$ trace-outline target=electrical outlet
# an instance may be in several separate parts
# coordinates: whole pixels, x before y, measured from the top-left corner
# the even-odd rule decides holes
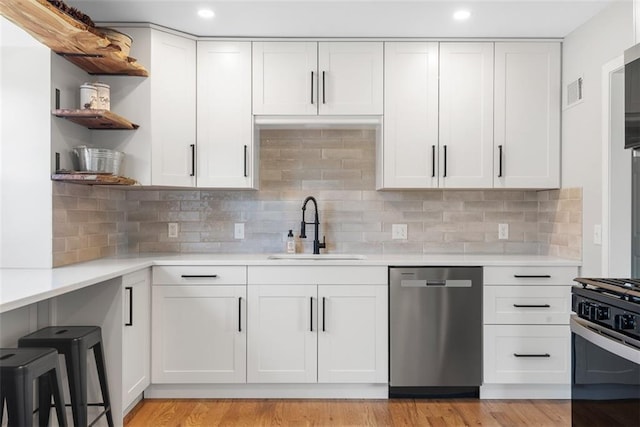
[[[178,236],[179,231],[178,227],[178,223],[168,223],[168,237],[171,238],[177,238]]]
[[[234,230],[234,238],[237,239],[244,239],[245,237],[244,223],[235,223]]]
[[[407,228],[407,224],[392,224],[392,239],[397,239],[406,240],[408,237]]]
[[[594,225],[593,234],[593,243],[597,245],[601,245],[602,243],[602,228],[600,224],[596,224]]]
[[[498,224],[498,238],[502,240],[510,238],[509,237],[509,228],[508,224]]]

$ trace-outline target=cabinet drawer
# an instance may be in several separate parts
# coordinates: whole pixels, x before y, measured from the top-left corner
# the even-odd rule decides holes
[[[563,285],[571,285],[574,278],[578,276],[578,271],[577,267],[538,266],[517,266],[513,267],[484,267],[484,285],[554,285],[558,284]]]
[[[246,266],[153,266],[153,285],[173,285],[177,284],[196,285],[246,285]]]
[[[570,380],[571,355],[570,331],[569,326],[536,326],[490,325],[484,327],[484,383],[499,383],[503,384],[516,383],[523,383],[569,384]]]
[[[302,284],[325,285],[388,285],[388,270],[386,266],[314,266],[306,265],[304,266],[249,266],[248,271],[248,281],[250,285],[297,285]]]
[[[571,286],[485,286],[483,297],[484,324],[568,324],[571,310]]]

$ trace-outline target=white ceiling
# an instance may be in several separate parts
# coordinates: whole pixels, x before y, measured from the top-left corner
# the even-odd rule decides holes
[[[489,37],[564,37],[614,1],[632,2],[632,0],[499,0],[495,1],[471,0],[462,1],[452,0],[347,0],[222,0],[218,1],[202,0],[68,0],[67,3],[81,10],[95,21],[110,22],[150,22],[200,36],[301,37]],[[452,19],[453,11],[463,7],[471,11],[472,17],[466,22],[457,22]],[[212,8],[217,16],[206,21],[196,15],[197,9]]]

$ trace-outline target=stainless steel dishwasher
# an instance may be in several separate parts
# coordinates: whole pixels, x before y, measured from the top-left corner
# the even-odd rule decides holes
[[[483,272],[482,267],[389,267],[390,314],[389,318],[390,372],[390,397],[427,396],[439,397],[478,396],[482,378],[482,290]]]

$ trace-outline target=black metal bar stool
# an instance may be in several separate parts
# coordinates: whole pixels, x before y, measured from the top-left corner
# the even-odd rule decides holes
[[[8,426],[33,426],[33,380],[38,379],[39,425],[43,426],[48,424],[51,407],[51,396],[53,395],[59,426],[67,426],[62,390],[60,373],[58,367],[58,352],[52,348],[2,348],[0,352],[0,425],[2,421],[5,400],[7,404]]]
[[[102,344],[101,329],[96,326],[56,326],[44,328],[20,338],[18,342],[19,347],[52,347],[65,357],[73,418],[75,427],[88,427],[87,406],[102,406],[105,408],[91,424],[95,423],[99,418],[106,414],[108,425],[114,427],[106,375],[105,363]],[[102,396],[103,403],[87,403],[87,354],[89,349],[93,349]]]

